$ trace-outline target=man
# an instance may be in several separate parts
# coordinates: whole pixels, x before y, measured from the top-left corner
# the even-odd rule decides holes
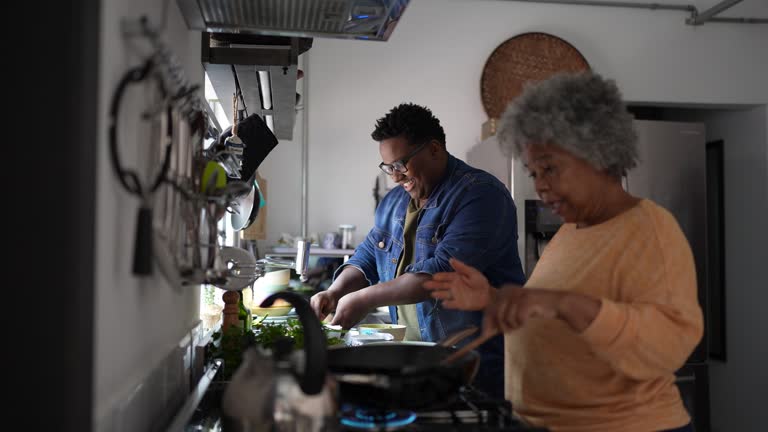
[[[382,161],[378,166],[399,185],[386,195],[376,210],[374,226],[349,260],[337,270],[333,284],[327,290],[312,297],[311,304],[320,319],[335,311],[331,324],[352,327],[374,308],[389,305],[392,322],[406,324],[406,340],[436,341],[469,326],[482,327],[482,313],[444,309],[441,301],[433,300],[422,286],[434,273],[452,271],[448,260],[453,257],[481,270],[494,287],[508,283],[524,284],[524,277],[517,249],[516,210],[509,191],[491,174],[469,166],[447,152],[443,128],[428,108],[412,104],[400,104],[378,121],[371,137],[378,142]],[[482,361],[474,384],[494,397],[503,398],[503,339],[498,335],[479,347]]]

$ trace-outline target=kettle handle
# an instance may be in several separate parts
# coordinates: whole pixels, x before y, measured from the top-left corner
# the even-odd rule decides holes
[[[300,388],[306,395],[315,395],[321,392],[325,383],[327,367],[327,345],[325,336],[320,322],[311,308],[310,304],[300,295],[290,292],[279,292],[269,296],[261,303],[260,307],[270,307],[276,299],[282,299],[288,302],[295,308],[304,332],[304,340],[305,368],[303,376],[299,377]]]

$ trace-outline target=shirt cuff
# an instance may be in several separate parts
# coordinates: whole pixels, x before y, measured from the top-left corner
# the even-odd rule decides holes
[[[369,286],[373,285],[371,278],[366,273],[361,267],[353,263],[343,263],[335,272],[332,280],[335,281],[337,277],[341,274],[342,270],[347,267],[351,267],[357,269],[361,273],[362,273],[367,282]]]
[[[424,274],[432,275],[435,273],[429,270],[432,270],[424,266],[422,266],[417,263],[418,264],[410,264],[404,269],[403,274],[407,273]]]
[[[601,308],[594,320],[581,334],[581,335],[590,345],[608,348],[615,345],[626,325],[627,317],[626,312],[622,310],[618,304],[609,300],[603,298],[601,301]]]

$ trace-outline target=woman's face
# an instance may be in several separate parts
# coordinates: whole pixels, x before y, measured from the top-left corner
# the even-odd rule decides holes
[[[598,170],[586,161],[555,145],[545,144],[543,145],[528,145],[523,156],[523,161],[534,183],[535,189],[541,200],[567,223],[588,223],[603,211],[601,197],[607,186],[618,180]]]

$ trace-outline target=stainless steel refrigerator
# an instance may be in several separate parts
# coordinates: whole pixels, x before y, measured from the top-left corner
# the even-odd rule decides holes
[[[636,120],[635,125],[638,135],[639,165],[630,171],[625,181],[625,186],[632,195],[650,199],[668,210],[675,216],[691,247],[696,264],[699,299],[702,309],[707,311],[706,244],[706,157],[705,128],[702,123],[690,123]],[[707,340],[705,336],[689,359],[690,363],[705,362],[707,357]]]
[[[667,209],[674,215],[690,244],[696,264],[699,302],[704,313],[705,331],[702,340],[691,355],[685,365],[677,374],[677,383],[684,401],[694,420],[696,432],[706,432],[710,430],[709,419],[708,340],[709,334],[707,330],[709,321],[707,287],[707,195],[705,126],[701,123],[690,123],[636,120],[635,124],[638,135],[639,165],[630,172],[625,180],[625,187],[633,195],[650,199]]]

